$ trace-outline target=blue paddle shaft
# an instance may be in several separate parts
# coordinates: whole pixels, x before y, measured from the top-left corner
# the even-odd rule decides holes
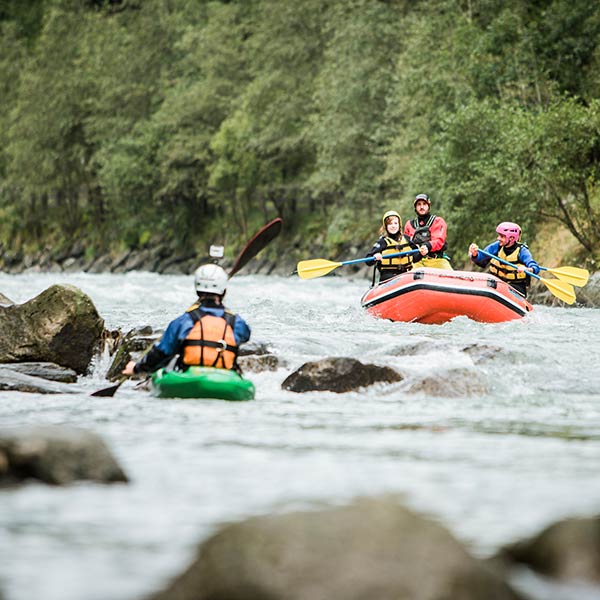
[[[514,264],[502,259],[499,257],[483,250],[479,249],[479,253],[480,252],[485,255],[513,268],[513,269],[517,270],[517,269]],[[529,275],[537,279],[541,279],[541,277],[529,271],[526,271],[527,275]]]
[[[415,250],[408,251],[397,253],[387,254],[383,256],[387,259],[389,258],[400,257],[405,256],[417,253],[420,251],[415,249]],[[341,265],[346,265],[375,260],[372,256],[371,257],[361,258],[342,262]]]

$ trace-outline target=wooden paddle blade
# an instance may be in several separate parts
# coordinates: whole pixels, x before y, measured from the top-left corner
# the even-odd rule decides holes
[[[279,234],[282,228],[283,222],[281,218],[276,218],[261,228],[247,243],[238,256],[232,268],[229,273],[229,279],[251,260]]]
[[[90,396],[99,397],[113,397],[116,392],[125,380],[121,380],[116,384],[96,391],[90,394]]]
[[[567,304],[572,304],[575,302],[576,298],[573,286],[563,281],[550,279],[540,278],[540,281],[549,289],[552,294]]]
[[[327,274],[336,268],[342,265],[342,263],[338,262],[329,261],[325,259],[313,259],[301,261],[297,264],[297,272],[300,278],[305,279],[317,278]]]
[[[589,279],[589,271],[585,269],[576,267],[564,266],[566,267],[548,268],[545,269],[559,279],[575,286],[582,287],[586,285]]]

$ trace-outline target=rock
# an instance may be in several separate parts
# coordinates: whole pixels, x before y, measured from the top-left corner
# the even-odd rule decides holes
[[[507,354],[505,350],[499,347],[483,345],[476,343],[465,346],[461,351],[467,354],[472,358],[474,364],[478,364],[482,362],[486,362]]]
[[[95,258],[92,263],[86,266],[86,271],[90,273],[98,273],[109,272],[111,264],[113,259],[108,255],[101,255]]]
[[[407,393],[414,394],[420,393],[436,397],[469,397],[469,396],[486,394],[488,391],[487,385],[480,375],[472,370],[463,368],[459,369],[454,369],[441,373],[437,376],[428,376],[411,384],[407,390]]]
[[[600,271],[599,271],[592,274],[587,284],[582,288],[575,288],[577,302],[583,306],[596,308],[600,307]]]
[[[543,574],[561,579],[584,580],[600,584],[600,516],[585,518],[574,518],[561,521],[551,525],[536,536],[507,546],[499,553],[499,557],[503,559],[526,564],[533,569]]]
[[[398,382],[403,379],[401,375],[393,369],[372,364],[364,364],[354,358],[332,357],[318,361],[305,363],[295,372],[286,378],[282,384],[283,389],[295,392],[301,392],[321,390],[339,393],[347,392],[379,382],[391,383]]]
[[[263,355],[270,354],[271,352],[268,347],[267,343],[260,341],[251,340],[241,346],[239,352],[239,356],[256,355]]]
[[[256,517],[224,527],[201,546],[191,566],[163,592],[153,596],[152,600],[416,600],[517,600],[521,597],[489,566],[469,555],[463,546],[443,527],[412,512],[392,498],[358,500],[349,506],[320,511]]]
[[[5,391],[17,391],[31,393],[50,394],[74,393],[81,391],[71,387],[66,384],[46,380],[40,377],[30,375],[16,371],[6,366],[0,366],[0,390]]]
[[[51,362],[74,370],[80,374],[86,371],[100,344],[104,328],[104,324],[90,298],[75,286],[69,285],[54,285],[24,304],[0,307],[0,363],[23,362],[27,361],[40,362]]]
[[[126,482],[127,478],[100,437],[93,432],[77,428],[62,426],[39,426],[8,429],[0,429],[0,455],[5,468],[0,468],[0,483],[11,484],[29,479],[37,479],[49,484],[58,485],[70,483],[76,480],[91,480],[103,483]]]
[[[9,306],[14,305],[14,302],[7,297],[1,293],[0,294],[0,306],[6,307]]]
[[[426,354],[430,352],[437,351],[440,349],[439,345],[431,341],[421,341],[414,343],[408,344],[394,348],[390,353],[395,356],[410,356],[422,354]]]
[[[279,360],[277,356],[273,354],[263,354],[261,355],[252,355],[240,356],[238,359],[238,363],[242,370],[257,373],[267,371],[276,371],[279,366]]]
[[[125,335],[119,337],[114,346],[114,357],[106,376],[108,380],[113,381],[122,377],[122,371],[130,360],[138,360],[160,338],[159,334],[154,332],[150,326],[145,326],[131,330]]]
[[[50,362],[25,362],[21,363],[6,363],[3,368],[11,371],[21,373],[26,375],[40,378],[51,381],[55,381],[63,383],[75,383],[77,380],[77,375],[75,371]]]

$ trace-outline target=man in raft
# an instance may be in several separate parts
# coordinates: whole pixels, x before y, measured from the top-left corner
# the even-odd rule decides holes
[[[194,273],[195,288],[199,299],[186,312],[170,322],[160,341],[155,344],[138,362],[130,361],[122,372],[129,376],[135,373],[151,373],[167,364],[174,357],[179,354],[176,367],[183,369],[193,365],[238,370],[237,359],[239,346],[250,339],[251,330],[245,320],[238,315],[227,310],[223,304],[228,278],[224,269],[215,264],[206,264],[198,268]]]
[[[538,263],[534,260],[527,246],[519,241],[521,234],[521,229],[518,224],[510,222],[501,222],[495,230],[498,234],[496,241],[488,245],[484,250],[489,253],[515,266],[511,267],[485,255],[480,252],[477,244],[473,243],[469,246],[468,252],[472,262],[481,267],[489,266],[489,272],[508,283],[525,297],[527,296],[527,289],[531,279],[527,272],[537,275],[540,270]]]
[[[430,213],[431,205],[430,197],[426,194],[418,194],[414,199],[415,218],[406,222],[404,229],[404,234],[419,250],[423,258],[415,265],[415,269],[421,266],[448,270],[453,270],[448,258],[445,254],[446,247],[447,225],[444,219],[437,215]]]

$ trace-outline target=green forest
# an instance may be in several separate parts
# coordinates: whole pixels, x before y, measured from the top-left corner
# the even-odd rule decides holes
[[[559,242],[545,231],[567,230],[570,250],[581,263],[593,267],[600,258],[600,3],[585,0],[17,0],[0,0],[0,249],[3,255],[49,248],[62,252],[77,240],[86,240],[86,253],[116,251],[166,242],[174,248],[205,252],[207,241],[218,240],[234,253],[257,228],[278,215],[286,226],[279,248],[306,258],[322,255],[333,258],[353,249],[362,257],[376,237],[383,211],[393,208],[409,219],[415,194],[429,193],[435,211],[447,220],[449,249],[459,266],[470,242],[490,243],[498,221],[518,221],[530,246],[544,234],[555,252]]]

